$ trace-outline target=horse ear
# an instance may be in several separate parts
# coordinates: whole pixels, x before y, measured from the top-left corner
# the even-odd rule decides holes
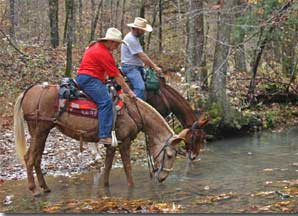
[[[209,121],[209,119],[205,119],[200,121],[199,120],[199,125],[201,128],[205,126]]]
[[[182,132],[178,135],[179,136],[175,135],[173,137],[172,139],[171,137],[170,144],[171,145],[175,147],[177,147],[177,146],[180,142],[185,140],[183,136],[180,136],[180,135]]]
[[[209,121],[210,117],[204,113],[199,117],[198,122],[198,126],[201,128],[205,126]]]

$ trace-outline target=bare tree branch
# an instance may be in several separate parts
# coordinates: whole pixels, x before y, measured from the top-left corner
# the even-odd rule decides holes
[[[12,47],[19,53],[23,56],[25,57],[29,57],[29,55],[21,51],[12,41],[9,36],[8,37],[2,29],[0,29],[0,31],[2,34],[7,40]]]

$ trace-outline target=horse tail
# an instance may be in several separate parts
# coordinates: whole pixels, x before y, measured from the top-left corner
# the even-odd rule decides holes
[[[22,102],[24,94],[24,92],[20,94],[16,101],[14,108],[14,133],[15,137],[16,151],[18,156],[23,164],[25,165],[24,156],[26,152],[26,144],[24,128],[24,118],[22,108]]]

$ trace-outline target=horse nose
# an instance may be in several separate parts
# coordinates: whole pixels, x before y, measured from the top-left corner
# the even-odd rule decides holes
[[[163,171],[159,173],[156,173],[156,177],[159,183],[160,182],[161,183],[162,182],[168,177],[169,173],[164,171]]]
[[[198,155],[192,152],[189,152],[188,155],[189,160],[191,161],[195,160]]]

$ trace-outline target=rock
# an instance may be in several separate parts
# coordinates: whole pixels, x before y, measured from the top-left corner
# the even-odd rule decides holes
[[[15,195],[8,195],[8,197],[7,195],[3,201],[4,206],[5,205],[9,205],[13,202],[12,199],[14,196]]]

